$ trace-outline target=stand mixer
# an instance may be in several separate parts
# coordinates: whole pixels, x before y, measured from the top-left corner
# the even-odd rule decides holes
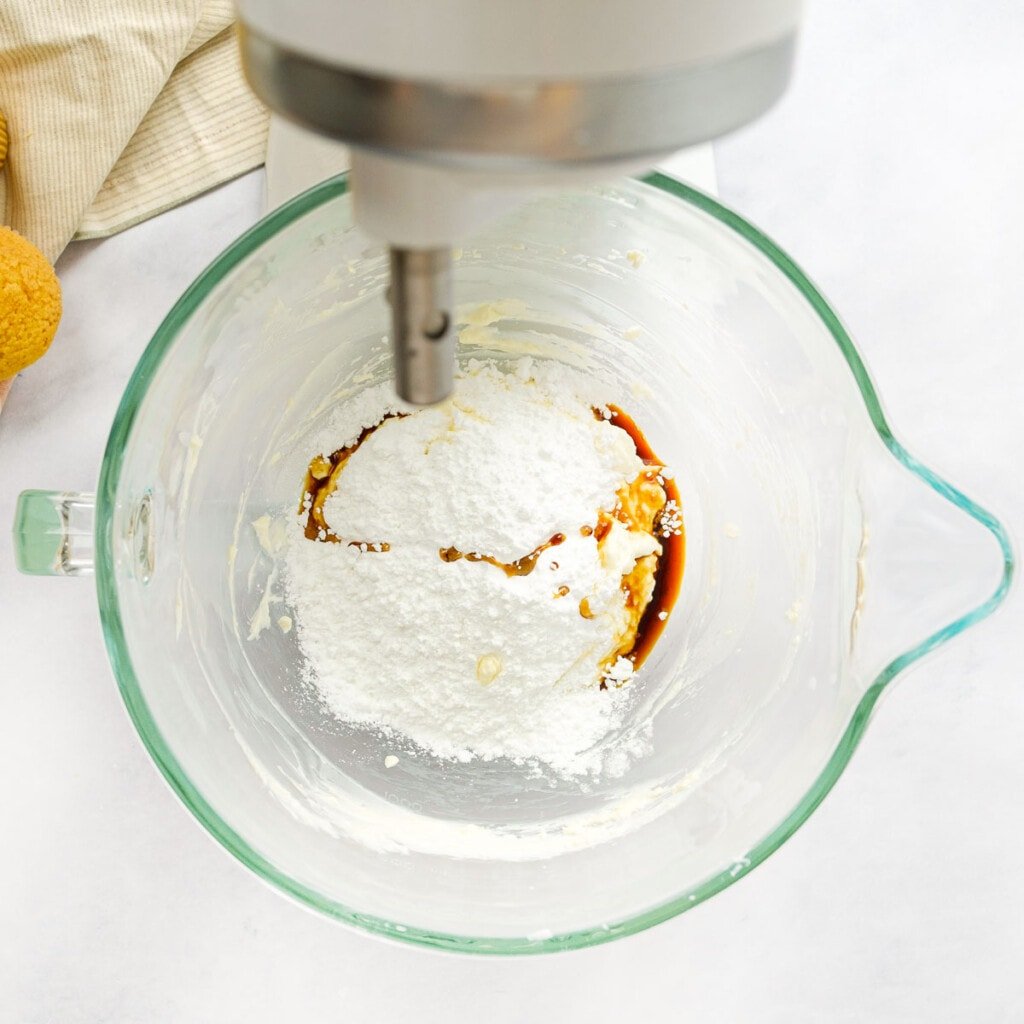
[[[112,426],[95,495],[28,490],[19,498],[15,534],[17,566],[35,574],[94,575],[104,636],[125,705],[157,767],[207,831],[261,879],[317,911],[372,933],[434,948],[476,953],[529,954],[606,943],[690,910],[750,873],[794,834],[836,783],[895,678],[1001,604],[1015,568],[1011,544],[997,519],[913,457],[893,435],[857,348],[829,303],[779,245],[712,198],[661,174],[586,186],[752,117],[784,86],[793,29],[780,4],[638,2],[620,18],[601,0],[473,4],[431,0],[388,22],[398,3],[295,2],[278,22],[268,0],[241,0],[250,73],[307,124],[323,124],[355,144],[356,211],[349,178],[323,180],[236,239],[183,294],[153,337],[128,384]],[[308,687],[302,615],[279,586],[298,484],[339,409],[373,424],[367,393],[387,404],[395,362],[406,394],[426,400],[444,394],[452,370],[450,297],[442,293],[451,244],[469,242],[454,279],[460,305],[488,310],[504,295],[520,306],[459,340],[485,363],[524,353],[595,383],[650,432],[652,447],[673,468],[687,522],[686,583],[620,724],[592,750],[611,770],[578,783],[539,771],[531,760],[438,757],[333,715]],[[417,593],[399,594],[378,636],[431,653],[443,631],[424,622]],[[405,335],[396,360],[381,342],[381,282],[389,264],[368,231],[394,248],[392,300]],[[365,623],[360,640],[368,663],[380,646]],[[356,608],[345,573],[337,573],[338,594]],[[460,13],[430,36],[427,17]],[[473,498],[476,478],[451,476]],[[384,24],[405,25],[401,41],[384,33]],[[549,471],[567,462],[552,444]],[[422,517],[400,513],[413,536]],[[543,716],[556,735],[564,718]]]
[[[792,65],[800,0],[636,0],[628,6],[606,0],[433,0],[429,2],[341,0],[238,0],[242,57],[249,83],[264,102],[288,119],[351,145],[355,221],[389,246],[394,365],[398,394],[409,403],[429,404],[444,400],[452,391],[456,341],[452,289],[452,249],[481,226],[544,189],[598,181],[645,169],[672,153],[737,128],[765,111],[784,91]]]

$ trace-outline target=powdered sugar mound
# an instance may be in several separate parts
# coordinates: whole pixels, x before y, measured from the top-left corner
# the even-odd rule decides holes
[[[383,539],[392,544],[451,546],[511,562],[530,551],[559,531],[593,523],[598,509],[612,506],[617,486],[643,469],[630,437],[623,431],[596,423],[589,405],[578,404],[569,416],[564,398],[539,385],[526,386],[516,377],[489,368],[461,380],[455,398],[439,407],[423,409],[412,418],[388,420],[370,436],[344,471],[344,484],[328,501],[324,512],[339,536]]]
[[[616,491],[644,468],[627,433],[593,415],[594,385],[566,367],[522,360],[507,370],[474,362],[461,374],[453,401],[385,422],[353,453],[324,509],[337,536],[391,545],[383,552],[306,540],[297,523],[288,537],[284,579],[311,680],[338,718],[403,734],[439,757],[542,761],[561,774],[573,774],[594,767],[583,755],[624,719],[630,687],[598,689],[602,662],[614,647],[625,617],[622,575],[655,541],[618,547],[619,557],[601,559],[595,538],[580,531],[616,504]],[[387,385],[341,407],[321,439],[324,454],[348,444],[394,408]],[[531,573],[510,576],[488,561],[442,560],[440,550],[455,548],[512,563],[559,534],[565,539],[541,553]],[[617,662],[612,683],[623,683],[629,676]]]

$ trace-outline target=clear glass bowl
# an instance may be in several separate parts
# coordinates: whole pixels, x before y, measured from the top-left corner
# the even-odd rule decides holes
[[[456,292],[468,304],[498,303],[464,333],[460,357],[523,353],[566,361],[607,378],[678,477],[687,523],[688,561],[680,601],[637,682],[637,710],[612,745],[653,719],[651,750],[620,775],[574,785],[501,762],[455,766],[413,756],[386,770],[380,743],[331,719],[300,684],[301,656],[292,631],[250,628],[269,589],[271,622],[285,613],[274,552],[261,548],[253,521],[295,505],[314,432],[333,404],[388,374],[384,252],[352,227],[344,177],[318,186],[266,218],[213,262],[171,311],[141,359],[115,418],[95,497],[27,491],[19,504],[16,538],[24,571],[96,574],[102,623],[116,678],[140,736],[173,788],[214,837],[261,877],[310,906],[369,931],[429,946],[476,952],[528,953],[581,947],[635,932],[687,910],[747,874],[790,836],[825,796],[847,763],[880,696],[899,671],[992,611],[1004,598],[1013,571],[1009,541],[997,520],[912,458],[892,436],[861,359],[833,311],[796,265],[760,232],[710,198],[661,176],[537,200],[475,239],[457,261]]]

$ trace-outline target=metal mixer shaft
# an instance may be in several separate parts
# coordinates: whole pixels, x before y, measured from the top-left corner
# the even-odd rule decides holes
[[[455,361],[455,338],[452,311],[452,255],[449,249],[409,249],[392,247],[390,251],[390,285],[388,296],[391,306],[396,386],[399,396],[405,401],[419,405],[433,404],[446,398],[452,392]]]

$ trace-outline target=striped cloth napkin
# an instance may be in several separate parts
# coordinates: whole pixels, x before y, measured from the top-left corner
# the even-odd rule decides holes
[[[0,175],[0,220],[34,242],[52,262],[72,238],[99,238],[119,231],[263,163],[268,115],[244,83],[233,28],[234,12],[231,0],[0,0],[0,111],[5,117],[9,141],[7,157]]]

